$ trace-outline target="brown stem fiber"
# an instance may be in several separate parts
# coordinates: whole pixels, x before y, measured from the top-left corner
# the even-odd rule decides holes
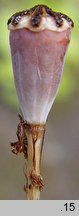
[[[39,200],[40,198],[40,192],[42,189],[44,185],[43,183],[43,179],[40,173],[40,169],[41,159],[43,143],[45,130],[45,125],[43,124],[30,124],[23,120],[21,116],[19,116],[20,118],[20,122],[17,129],[17,133],[18,141],[15,143],[11,143],[12,152],[15,154],[17,154],[23,152],[24,154],[24,156],[27,161],[27,167],[25,172],[26,180],[26,186],[24,186],[24,188],[26,192],[27,198],[29,200]]]

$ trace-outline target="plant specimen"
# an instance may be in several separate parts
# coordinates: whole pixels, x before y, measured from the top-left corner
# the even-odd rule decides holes
[[[40,173],[40,166],[42,150],[45,131],[45,126],[48,115],[51,108],[55,99],[61,82],[66,54],[68,49],[72,27],[74,26],[73,21],[67,16],[61,13],[54,12],[51,9],[44,5],[38,5],[28,10],[23,11],[15,14],[8,20],[8,28],[10,31],[10,44],[12,60],[14,76],[15,84],[21,108],[23,114],[22,118],[19,114],[20,122],[17,129],[17,133],[18,141],[15,143],[11,143],[12,152],[16,154],[23,152],[24,156],[27,161],[26,178],[26,184],[25,188],[27,195],[27,199],[36,200],[40,198],[40,192],[44,186],[43,179]]]

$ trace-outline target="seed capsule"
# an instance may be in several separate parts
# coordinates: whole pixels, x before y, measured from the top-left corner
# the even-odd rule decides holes
[[[23,114],[25,120],[30,123],[45,123],[50,110],[52,106],[58,91],[61,81],[66,54],[70,40],[71,30],[73,26],[73,22],[70,18],[63,14],[54,12],[46,6],[42,5],[38,5],[33,8],[32,9],[17,13],[10,18],[8,22],[8,27],[10,31],[10,42],[11,52],[13,67],[15,83],[18,96],[21,107]]]

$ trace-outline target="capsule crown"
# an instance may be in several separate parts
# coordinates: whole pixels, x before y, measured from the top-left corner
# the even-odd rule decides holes
[[[8,28],[11,29],[15,30],[21,28],[27,28],[33,31],[40,31],[46,29],[50,29],[56,31],[60,31],[64,30],[69,27],[73,27],[74,25],[73,21],[66,15],[58,12],[54,12],[53,10],[48,7],[44,5],[36,5],[36,6],[28,10],[27,10],[20,12],[15,13],[8,21]]]

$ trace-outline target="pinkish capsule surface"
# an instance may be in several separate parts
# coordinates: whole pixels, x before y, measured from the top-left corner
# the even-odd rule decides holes
[[[10,31],[10,42],[12,61],[16,88],[20,104],[23,114],[25,120],[30,123],[45,123],[50,110],[52,106],[58,91],[61,82],[65,58],[70,40],[71,31],[73,24],[72,20],[66,16],[62,14],[53,12],[52,10],[47,7],[42,5],[43,6],[38,6],[28,11],[21,12],[16,14],[10,19],[8,23]]]

